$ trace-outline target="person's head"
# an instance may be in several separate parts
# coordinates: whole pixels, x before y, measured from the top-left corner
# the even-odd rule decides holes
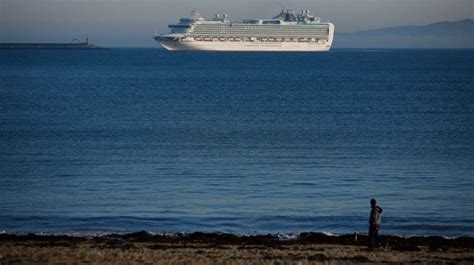
[[[376,205],[376,200],[375,199],[371,199],[370,203],[372,207],[375,207]]]

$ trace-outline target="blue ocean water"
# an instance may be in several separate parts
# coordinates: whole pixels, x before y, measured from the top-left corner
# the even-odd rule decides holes
[[[142,230],[162,232],[296,233],[306,231],[324,231],[334,233],[366,232],[371,198],[376,198],[384,210],[381,233],[407,235],[474,236],[474,50],[336,50],[326,53],[221,53],[191,52],[173,53],[158,49],[114,49],[106,51],[2,50],[0,57],[0,229],[9,233],[35,232],[58,233],[132,232]]]

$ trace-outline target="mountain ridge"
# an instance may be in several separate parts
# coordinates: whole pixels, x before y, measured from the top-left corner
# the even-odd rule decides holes
[[[334,44],[336,48],[474,48],[474,19],[464,19],[457,21],[442,21],[424,25],[412,25],[388,27],[376,29],[351,32],[336,33]]]

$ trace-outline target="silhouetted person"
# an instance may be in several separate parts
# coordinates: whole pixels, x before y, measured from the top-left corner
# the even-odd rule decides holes
[[[381,220],[381,215],[383,211],[381,207],[377,206],[377,203],[375,199],[371,199],[370,204],[371,202],[371,210],[369,220],[369,241],[368,246],[370,250],[374,249],[374,248],[378,247],[378,233],[380,228]]]

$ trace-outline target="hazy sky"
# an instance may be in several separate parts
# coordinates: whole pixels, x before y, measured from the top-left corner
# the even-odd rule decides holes
[[[168,31],[167,25],[176,22],[180,17],[187,16],[194,7],[205,17],[211,17],[216,13],[227,13],[230,20],[240,20],[248,18],[271,18],[283,8],[308,9],[324,20],[333,21],[336,25],[336,31],[346,32],[391,26],[421,24],[427,24],[439,21],[451,21],[474,17],[474,0],[311,0],[198,0],[194,1],[184,0],[31,0],[0,0],[0,42],[69,42],[72,38],[84,39],[88,36],[95,44],[113,47],[153,47],[157,45],[152,39],[154,32],[164,33]]]

